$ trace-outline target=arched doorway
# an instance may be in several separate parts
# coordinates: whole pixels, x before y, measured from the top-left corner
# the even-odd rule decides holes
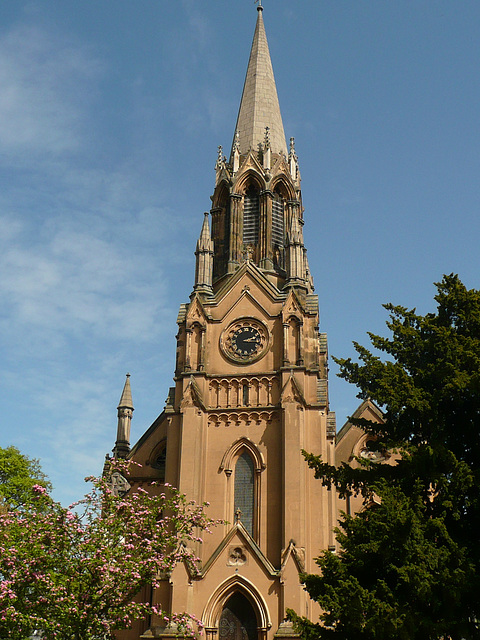
[[[227,601],[224,606],[220,618],[218,636],[219,640],[258,640],[258,624],[256,615],[253,607],[245,596],[239,592],[235,592]]]

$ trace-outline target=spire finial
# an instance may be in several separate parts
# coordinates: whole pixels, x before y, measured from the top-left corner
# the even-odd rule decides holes
[[[255,0],[255,4],[258,4],[257,9],[257,11],[263,11],[262,0]]]

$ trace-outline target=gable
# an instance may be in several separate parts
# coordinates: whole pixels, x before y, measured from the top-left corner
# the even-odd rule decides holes
[[[275,287],[255,264],[247,261],[240,266],[235,273],[225,280],[215,294],[215,300],[214,305],[209,301],[210,306],[222,307],[225,303],[225,299],[239,294],[244,286],[248,286],[253,291],[257,292],[257,296],[261,298],[264,305],[274,302],[279,302],[284,300],[285,296]]]
[[[241,523],[236,523],[230,530],[222,541],[205,563],[200,572],[200,576],[203,577],[216,565],[238,567],[248,564],[256,565],[266,577],[276,577],[279,573],[262,552],[260,548],[246,530]],[[249,567],[250,572],[253,567]]]

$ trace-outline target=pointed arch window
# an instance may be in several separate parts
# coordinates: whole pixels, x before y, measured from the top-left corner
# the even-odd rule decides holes
[[[258,243],[259,227],[259,194],[257,189],[252,185],[250,185],[247,190],[244,197],[243,231],[243,242],[247,245],[249,244],[254,245]]]
[[[165,445],[156,457],[152,465],[152,466],[158,473],[158,478],[155,480],[160,483],[165,483],[166,459],[166,442]]]
[[[236,515],[239,511],[240,520],[245,528],[253,538],[254,532],[254,513],[255,509],[254,474],[254,463],[252,457],[247,451],[243,451],[236,461],[235,469],[234,488],[234,510]]]

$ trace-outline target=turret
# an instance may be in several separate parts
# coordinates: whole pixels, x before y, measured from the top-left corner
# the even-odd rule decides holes
[[[126,380],[117,410],[118,419],[117,432],[117,437],[114,449],[113,450],[113,456],[116,458],[126,458],[130,451],[130,434],[132,414],[134,410],[130,384],[130,374],[126,373]]]

